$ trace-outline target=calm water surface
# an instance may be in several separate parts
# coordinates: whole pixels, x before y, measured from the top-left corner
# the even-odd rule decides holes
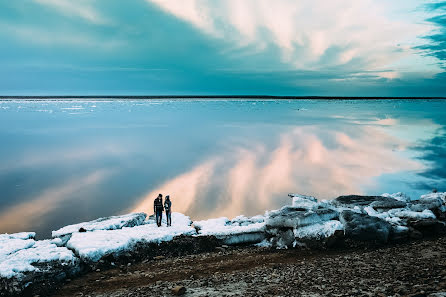
[[[331,199],[343,194],[377,194],[402,191],[414,197],[437,188],[446,192],[446,100],[375,100],[359,101],[295,100],[110,100],[26,101],[0,101],[0,232],[36,231],[40,237],[50,237],[50,231],[68,224],[133,211],[153,211],[153,200],[158,193],[171,194],[174,210],[188,214],[195,220],[219,216],[254,215],[289,203],[288,193],[293,192],[312,195],[322,199]]]

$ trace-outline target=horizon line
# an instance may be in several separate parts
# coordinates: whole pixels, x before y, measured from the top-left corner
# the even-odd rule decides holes
[[[37,100],[48,99],[52,100],[63,99],[286,99],[284,100],[297,99],[342,100],[382,100],[389,99],[387,100],[398,99],[419,99],[423,100],[430,99],[446,99],[446,96],[429,96],[425,97],[419,96],[316,96],[303,96],[281,95],[77,95],[41,95],[37,96],[27,95],[8,95],[4,96],[0,95],[0,100],[22,99],[29,100]]]

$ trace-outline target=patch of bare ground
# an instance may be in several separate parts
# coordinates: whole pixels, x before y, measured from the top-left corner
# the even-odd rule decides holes
[[[372,248],[358,247],[324,251],[308,251],[296,249],[284,250],[272,250],[252,247],[234,248],[207,253],[177,257],[162,257],[136,264],[124,265],[103,271],[94,271],[76,279],[67,281],[53,296],[61,297],[70,296],[172,296],[171,288],[178,285],[186,288],[185,296],[421,296],[428,296],[433,293],[446,292],[446,237],[440,238]]]

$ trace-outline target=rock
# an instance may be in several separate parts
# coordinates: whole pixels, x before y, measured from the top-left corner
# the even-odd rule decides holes
[[[215,250],[219,252],[224,252],[227,250],[225,248],[221,247],[216,247]]]
[[[183,286],[175,286],[175,287],[171,289],[172,294],[177,296],[182,295],[186,293],[186,288]]]
[[[370,204],[370,206],[374,208],[375,210],[379,210],[386,211],[390,209],[397,208],[405,208],[407,205],[407,203],[389,197],[389,198],[385,200],[375,201]]]
[[[344,226],[344,230],[345,236],[356,240],[363,241],[377,241],[383,243],[387,242],[391,229],[391,225],[387,222],[379,218],[370,216],[366,214],[358,213],[348,210],[343,210],[340,216],[340,221]]]
[[[399,203],[404,203],[404,208],[405,204],[403,201],[399,201],[395,199],[390,197],[378,196],[373,196],[351,195],[347,195],[343,196],[340,196],[333,200],[332,204],[336,206],[341,206],[350,208],[354,208],[356,206],[362,207],[370,205],[374,202],[375,207],[380,208],[386,208],[395,205],[403,205]]]
[[[425,236],[429,236],[442,235],[446,234],[446,223],[435,219],[423,219],[419,220],[408,220],[407,222],[408,226],[412,227],[420,232]]]
[[[161,256],[156,256],[152,259],[157,260],[161,260],[165,259],[165,256],[159,255]]]
[[[87,230],[85,228],[81,227],[81,229],[80,227],[78,231],[81,232],[87,232]]]
[[[295,240],[294,234],[292,228],[285,228],[281,229],[275,229],[274,231],[275,235],[272,240],[271,242],[273,247],[279,248],[280,249],[287,248],[292,246]]]
[[[409,238],[419,240],[417,239],[421,239],[423,238],[423,234],[419,231],[413,228],[409,228]]]
[[[404,241],[408,239],[410,231],[408,227],[404,226],[398,226],[391,226],[391,231],[389,237],[390,240],[393,241]]]
[[[222,245],[221,247],[226,249],[230,247],[227,245]]]

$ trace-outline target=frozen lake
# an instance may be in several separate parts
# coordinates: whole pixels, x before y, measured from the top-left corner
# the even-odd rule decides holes
[[[66,225],[105,216],[137,211],[153,212],[153,201],[159,193],[171,195],[174,210],[198,219],[222,216],[233,217],[240,214],[255,215],[290,202],[287,194],[292,192],[316,196],[321,199],[331,199],[344,194],[378,194],[402,191],[414,197],[435,189],[446,191],[446,100],[234,100],[80,100],[34,101],[16,100],[0,101],[0,232],[37,231],[39,237],[49,237],[50,231]]]

